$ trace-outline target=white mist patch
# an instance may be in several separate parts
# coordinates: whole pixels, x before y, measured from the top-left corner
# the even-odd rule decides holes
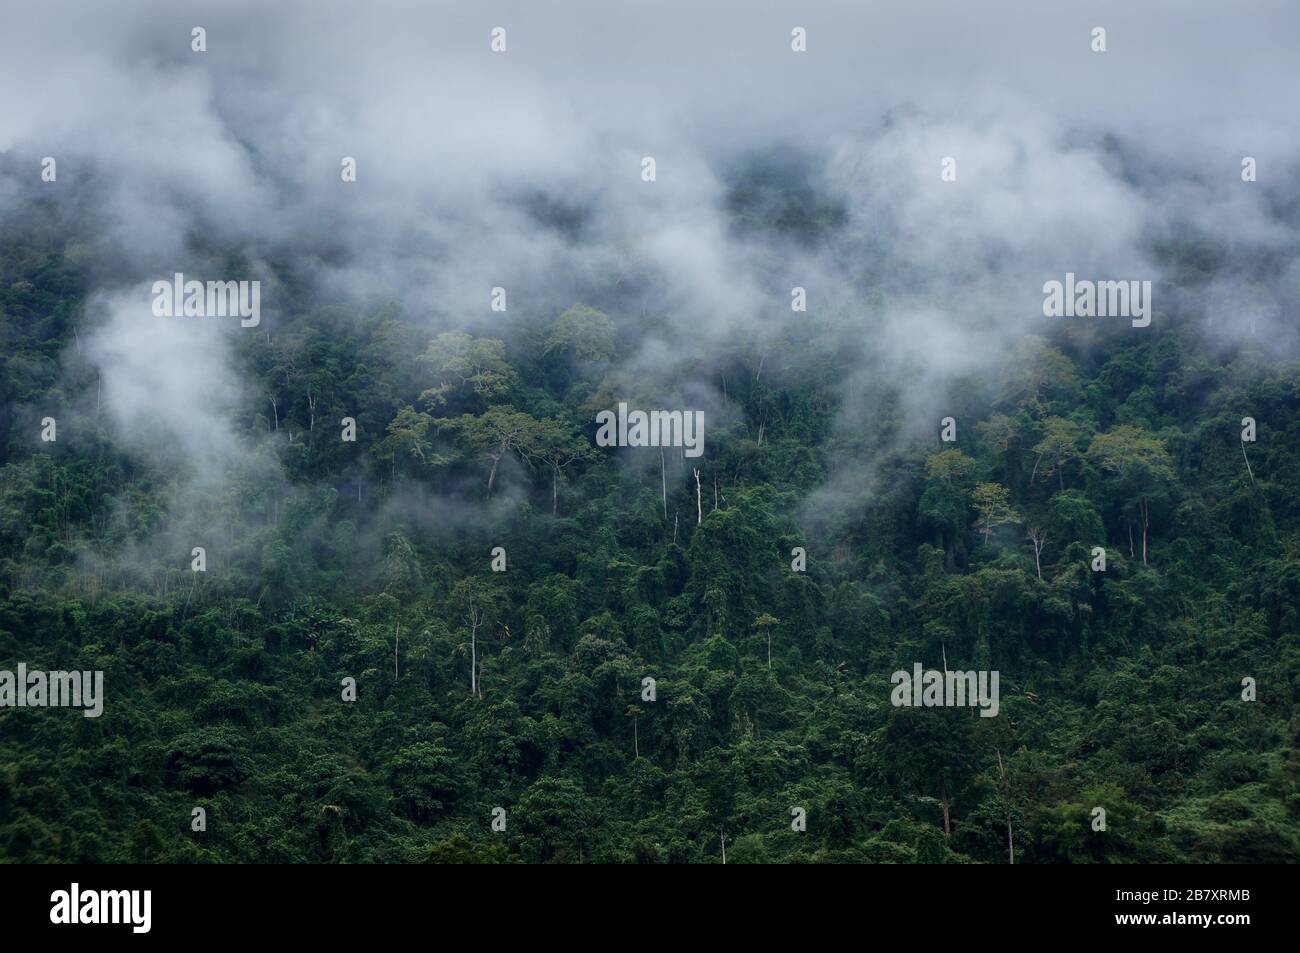
[[[171,463],[187,462],[196,475],[216,477],[240,450],[229,416],[239,399],[242,385],[230,362],[229,326],[221,327],[219,322],[175,320],[152,315],[147,285],[135,291],[92,300],[88,312],[107,311],[109,320],[85,341],[89,359],[102,373],[101,407],[127,444]]]

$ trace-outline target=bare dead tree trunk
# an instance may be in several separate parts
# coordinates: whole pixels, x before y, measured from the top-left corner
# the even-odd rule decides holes
[[[1143,499],[1140,503],[1140,509],[1142,520],[1142,555],[1144,566],[1148,565],[1148,539],[1149,517],[1149,504],[1147,500]]]
[[[1003,784],[1003,791],[1008,839],[1010,864],[1015,865],[1015,857],[1012,822],[1011,820],[1009,786],[999,749],[994,748],[997,754],[999,769]]]
[[[400,618],[396,621],[395,634],[395,645],[394,656],[395,678],[399,678],[398,657],[399,659],[398,652],[400,636]]]
[[[664,448],[661,445],[661,490],[663,511],[665,522],[667,518],[666,491],[666,464]]]
[[[476,648],[476,635],[480,622],[477,608],[471,608],[470,612],[471,634],[471,695],[480,695],[478,676]]]
[[[1246,452],[1245,442],[1244,439],[1241,443],[1241,447],[1244,461],[1245,461],[1252,484],[1255,485],[1252,468],[1251,467]]]
[[[1037,528],[1030,528],[1026,536],[1031,542],[1034,548],[1037,575],[1039,580],[1042,581],[1041,564],[1041,553],[1045,546],[1047,539],[1045,534]]]
[[[702,510],[701,491],[700,472],[698,468],[693,468],[694,475],[697,489],[697,525],[702,522]]]
[[[1009,848],[1009,863],[1014,866],[1015,860],[1014,844],[1010,814],[1008,810],[1007,817],[1007,825]]]

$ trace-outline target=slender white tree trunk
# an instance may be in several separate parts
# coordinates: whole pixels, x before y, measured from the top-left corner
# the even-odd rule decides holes
[[[1008,836],[1009,854],[1010,864],[1015,865],[1015,857],[1013,833],[1010,808],[1009,789],[1000,749],[995,749],[998,759],[999,769],[1003,784],[1004,803],[1006,814],[1006,821]]]
[[[1145,499],[1141,503],[1142,529],[1142,555],[1144,566],[1148,565],[1148,538],[1149,516],[1149,505]]]
[[[469,694],[478,694],[478,622],[477,611],[469,622]]]
[[[661,445],[661,489],[663,511],[665,522],[667,518],[666,489],[666,467],[665,452]]]

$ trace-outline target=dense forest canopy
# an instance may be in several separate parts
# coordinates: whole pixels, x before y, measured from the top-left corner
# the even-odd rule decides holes
[[[460,140],[429,145],[376,91],[314,111],[301,106],[303,64],[259,56],[259,39],[213,19],[207,63],[193,64],[185,14],[176,33],[94,41],[166,50],[147,66],[83,94],[117,103],[138,83],[197,116],[172,156],[141,145],[161,120],[112,107],[100,141],[92,105],[72,106],[64,131],[24,114],[0,139],[0,667],[104,672],[103,716],[56,708],[0,708],[0,860],[26,862],[786,862],[1256,862],[1300,860],[1300,365],[1295,322],[1300,259],[1297,151],[1277,144],[1267,180],[1245,182],[1234,151],[1180,166],[1134,132],[1135,115],[1061,123],[1040,103],[955,119],[921,95],[849,121],[828,145],[774,129],[782,104],[760,108],[746,137],[659,138],[663,151],[620,141],[621,109],[575,120],[560,88],[527,93],[538,52],[476,102],[505,113],[491,149]],[[1093,279],[1151,279],[1153,319],[1045,316],[1042,284],[1070,272]],[[174,275],[261,282],[261,320],[152,315],[152,282]],[[997,713],[895,705],[890,676],[917,666],[998,673]],[[704,448],[601,446],[596,415],[619,405],[702,412]],[[554,124],[528,150],[530,104]],[[357,153],[355,182],[339,178],[340,159]],[[658,152],[657,178],[646,180],[641,150]],[[656,118],[691,99],[669,89]],[[776,54],[788,51],[789,26],[777,16]],[[41,158],[54,153],[58,178],[41,181]]]

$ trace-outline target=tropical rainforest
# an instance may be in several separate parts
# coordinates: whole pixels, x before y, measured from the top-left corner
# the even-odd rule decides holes
[[[1296,165],[1286,181],[1248,185],[1228,163],[1228,187],[1259,198],[1192,208],[1207,180],[1188,174],[1173,202],[1133,136],[981,125],[971,143],[1014,142],[944,180],[929,107],[902,108],[832,148],[740,137],[711,152],[708,174],[664,148],[656,182],[637,154],[602,153],[591,179],[525,162],[520,118],[488,169],[358,153],[356,181],[338,178],[347,151],[318,141],[320,111],[264,135],[96,138],[96,156],[0,136],[0,668],[104,672],[103,710],[0,708],[0,861],[89,863],[1259,863],[1300,861],[1300,350],[1295,347]],[[231,131],[275,115],[276,75],[237,85],[255,70],[209,29],[212,61],[229,72],[198,82],[186,23],[171,55],[129,79]],[[1154,278],[1154,319],[1045,317],[1040,286],[1075,269],[1095,278]],[[262,282],[261,322],[150,314],[150,282],[174,273]],[[704,447],[598,447],[595,415],[621,403],[704,413]],[[972,707],[901,707],[891,701],[891,673],[924,668],[997,671],[1001,701],[993,718]],[[423,177],[444,184],[438,199],[400,198]],[[40,181],[41,157],[58,159],[57,180]]]

